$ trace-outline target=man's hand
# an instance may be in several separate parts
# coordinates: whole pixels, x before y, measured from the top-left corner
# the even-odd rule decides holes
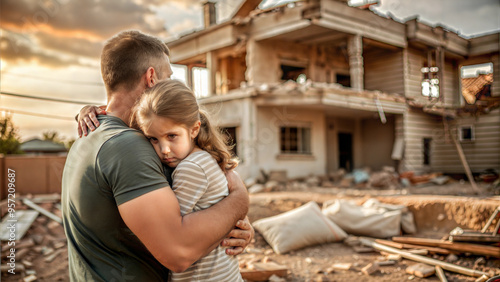
[[[241,254],[250,243],[254,236],[255,232],[247,217],[243,220],[239,220],[236,225],[236,228],[229,233],[227,238],[223,240],[221,245],[224,246],[231,247],[226,249],[226,254],[231,255],[236,255]]]
[[[228,234],[227,238],[222,241],[222,246],[232,247],[225,250],[228,255],[236,255],[242,253],[248,245],[252,239],[254,235],[254,230],[249,221],[247,217],[244,219],[238,221],[234,229]],[[245,201],[240,204],[249,206],[248,193],[244,184],[239,175],[236,171],[232,170],[225,173],[228,183],[229,193],[245,193],[247,196]]]
[[[105,106],[98,107],[96,106],[89,105],[82,108],[76,118],[78,123],[78,133],[79,137],[82,137],[82,133],[86,137],[88,133],[88,128],[90,131],[94,131],[96,127],[100,125],[97,119],[97,115],[106,115]]]

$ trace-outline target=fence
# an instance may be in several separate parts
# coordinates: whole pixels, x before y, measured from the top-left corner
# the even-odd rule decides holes
[[[38,194],[61,193],[61,188],[62,176],[64,165],[66,160],[66,156],[52,155],[8,155],[0,156],[0,199],[5,199],[7,194],[8,184],[8,169],[15,170],[15,190],[16,196],[25,195],[29,193],[34,194]]]

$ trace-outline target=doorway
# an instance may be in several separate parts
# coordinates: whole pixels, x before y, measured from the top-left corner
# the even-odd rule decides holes
[[[352,134],[350,133],[338,133],[339,155],[339,168],[344,168],[347,172],[351,172],[354,166],[353,161],[352,138]]]

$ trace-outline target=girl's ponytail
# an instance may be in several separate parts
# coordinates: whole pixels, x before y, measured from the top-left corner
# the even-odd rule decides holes
[[[228,151],[232,148],[228,144],[228,138],[217,128],[211,124],[209,116],[207,112],[201,109],[199,110],[200,120],[201,124],[199,133],[195,140],[196,144],[203,150],[207,151],[217,162],[221,168],[224,172],[236,168],[238,164],[238,160],[232,156],[230,151]]]

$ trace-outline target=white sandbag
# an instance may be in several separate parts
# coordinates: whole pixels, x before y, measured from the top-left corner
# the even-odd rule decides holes
[[[363,207],[376,208],[382,208],[389,211],[400,210],[402,214],[401,217],[401,227],[403,232],[407,234],[415,234],[417,231],[416,225],[414,221],[414,217],[412,212],[404,205],[397,205],[382,203],[377,200],[372,198],[367,200],[363,205]]]
[[[323,215],[319,207],[316,202],[311,201],[303,206],[276,216],[266,218],[258,220],[253,223],[254,228],[261,234],[277,254],[282,254],[305,247],[319,244],[340,241],[346,238],[347,234],[340,228]]]
[[[359,206],[350,201],[344,200],[334,200],[323,203],[323,213],[333,222],[336,224],[346,232],[353,235],[374,237],[379,238],[384,238],[394,236],[399,236],[401,231],[401,211],[399,210],[388,211],[383,208],[376,208]]]

